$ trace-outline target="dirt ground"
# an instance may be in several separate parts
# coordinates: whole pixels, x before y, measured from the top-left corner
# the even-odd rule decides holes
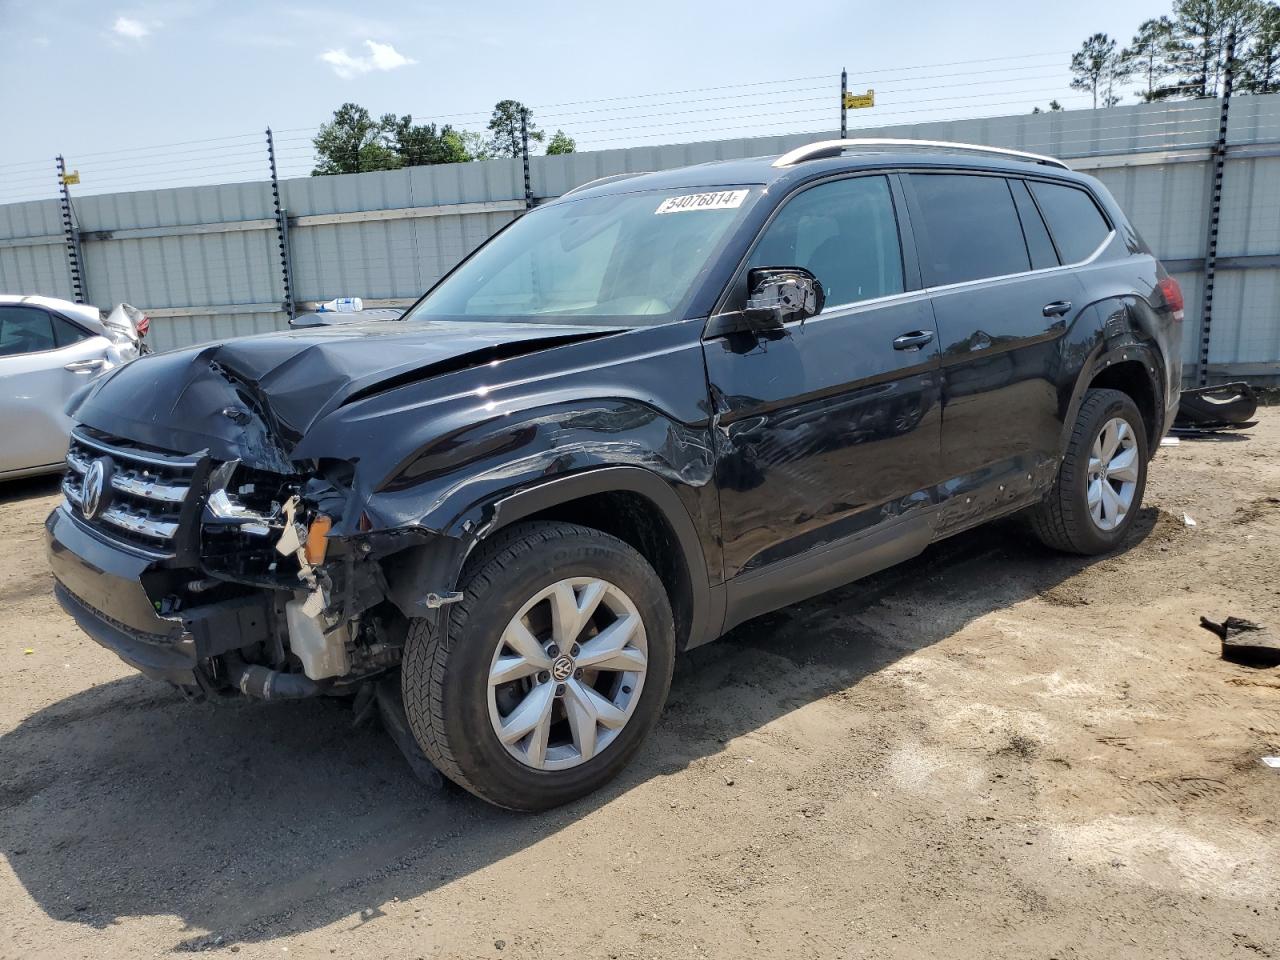
[[[1226,664],[1197,617],[1235,614],[1280,626],[1280,410],[1268,410],[1247,437],[1185,442],[1159,450],[1138,531],[1123,553],[1090,561],[1049,555],[1005,523],[959,537],[890,572],[747,625],[681,663],[665,718],[630,770],[605,792],[542,817],[500,813],[461,793],[420,788],[383,732],[352,728],[348,712],[333,703],[197,705],[138,677],[87,639],[54,607],[42,547],[42,519],[57,500],[53,481],[0,486],[0,957],[133,957],[202,950],[248,957],[781,957],[1186,958],[1280,956],[1280,773],[1258,760],[1280,752],[1280,672]]]

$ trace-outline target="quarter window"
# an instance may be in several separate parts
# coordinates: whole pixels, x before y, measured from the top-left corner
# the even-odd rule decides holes
[[[54,329],[54,335],[58,347],[65,347],[88,338],[90,335],[64,318],[55,315],[51,317]]]
[[[26,307],[12,307],[0,306],[0,357],[26,354],[55,349],[56,345],[51,317],[42,310]]]
[[[827,303],[834,306],[890,295],[904,291],[901,249],[891,193],[885,176],[869,176],[832,181],[807,189],[789,201],[770,224],[749,259],[749,267],[799,266],[810,270],[824,286]]]
[[[1003,178],[990,176],[939,174],[912,174],[911,180],[920,208],[923,229],[924,267],[927,284],[935,286],[1025,272],[1031,267],[1020,223],[1008,185]]]
[[[1020,180],[1010,180],[1009,182],[1020,217],[1024,235],[1031,257],[1032,269],[1041,269],[1059,266],[1057,254],[1041,215],[1030,195],[1024,182]]]
[[[1083,190],[1068,186],[1033,181],[1029,185],[1044,216],[1063,262],[1076,263],[1087,259],[1099,246],[1110,231],[1110,227],[1090,195]]]

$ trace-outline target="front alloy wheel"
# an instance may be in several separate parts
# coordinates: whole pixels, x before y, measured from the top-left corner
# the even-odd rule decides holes
[[[402,689],[409,726],[426,756],[446,777],[493,804],[517,810],[543,810],[583,796],[610,780],[627,764],[658,719],[670,686],[675,650],[675,626],[664,584],[642,555],[622,540],[594,529],[559,521],[513,524],[477,547],[458,584],[464,599],[443,609],[441,618],[414,620],[407,635],[402,671]]]
[[[489,670],[488,707],[492,729],[509,753],[526,766],[542,770],[564,770],[584,763],[609,747],[629,721],[640,698],[648,663],[644,623],[632,600],[616,585],[591,576],[561,580],[540,591],[511,619],[497,644]]]

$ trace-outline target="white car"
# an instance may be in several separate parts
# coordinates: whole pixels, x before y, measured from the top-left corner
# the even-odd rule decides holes
[[[139,356],[142,334],[132,316],[120,308],[105,319],[99,308],[54,298],[0,294],[0,480],[64,470],[71,421],[63,412],[68,399],[79,388],[106,371]]]

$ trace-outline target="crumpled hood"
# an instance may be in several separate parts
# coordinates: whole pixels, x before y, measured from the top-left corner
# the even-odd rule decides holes
[[[165,448],[190,452],[208,448],[225,457],[229,451],[271,469],[288,469],[287,454],[317,420],[342,404],[385,389],[495,360],[621,331],[617,328],[518,322],[415,322],[383,321],[261,335],[148,356],[128,364],[101,379],[82,401],[68,411],[76,420],[109,433]]]

